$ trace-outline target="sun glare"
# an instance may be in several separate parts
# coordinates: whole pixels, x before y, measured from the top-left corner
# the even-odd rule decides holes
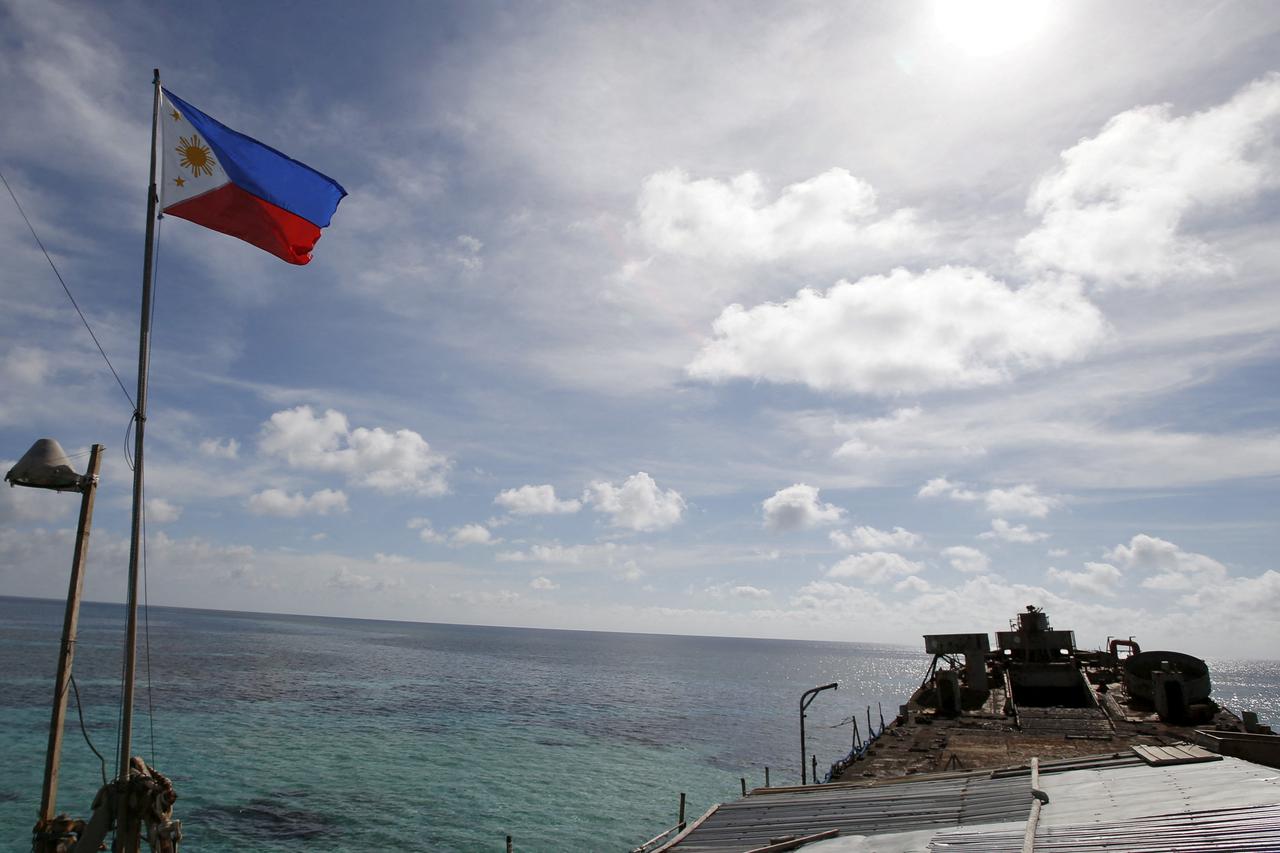
[[[1015,49],[1034,39],[1045,26],[1049,11],[1049,0],[935,0],[934,8],[936,24],[944,37],[972,56],[992,56]]]

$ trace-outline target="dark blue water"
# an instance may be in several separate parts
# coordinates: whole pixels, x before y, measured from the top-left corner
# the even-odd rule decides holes
[[[150,690],[144,648],[132,749],[172,778],[180,796],[174,813],[185,823],[186,849],[212,853],[235,851],[501,850],[508,833],[519,851],[621,851],[675,824],[679,792],[687,792],[689,818],[738,793],[741,776],[756,787],[769,766],[773,784],[794,783],[799,775],[798,702],[804,689],[836,680],[841,689],[821,694],[808,710],[809,748],[824,766],[847,752],[852,729],[837,725],[856,712],[865,725],[866,706],[882,703],[887,718],[920,680],[928,659],[918,651],[875,645],[577,632],[403,623],[152,608],[149,615]],[[0,597],[0,823],[0,849],[25,850],[38,803],[62,604]],[[123,617],[118,605],[87,604],[83,609],[76,665],[88,734],[114,774]],[[1280,663],[1211,660],[1216,696],[1229,707],[1256,709],[1264,721],[1280,722]],[[86,817],[102,771],[83,738],[72,707],[58,805]]]
[[[501,850],[507,833],[520,851],[623,850],[675,823],[679,792],[687,792],[690,817],[738,793],[740,776],[756,787],[769,766],[773,784],[796,782],[799,773],[798,700],[805,688],[837,680],[841,690],[822,694],[809,709],[809,747],[825,765],[847,752],[851,729],[834,726],[852,714],[883,701],[887,718],[919,680],[928,660],[916,651],[868,645],[578,632],[403,623],[152,608],[150,612],[151,690],[142,656],[133,749],[175,780],[188,849],[203,851],[288,850],[364,851],[374,849]],[[24,849],[36,811],[62,608],[57,602],[0,599],[0,758],[7,770],[0,782],[0,849]],[[119,606],[88,604],[82,612],[76,669],[89,735],[114,768],[123,621]],[[71,710],[59,807],[85,817],[102,775]],[[154,707],[154,750],[148,704]]]

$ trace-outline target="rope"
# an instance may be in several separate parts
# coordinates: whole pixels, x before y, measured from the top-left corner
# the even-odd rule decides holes
[[[134,465],[130,438],[133,428],[138,416],[136,408],[127,424],[123,442],[123,457],[130,471],[134,471]]]
[[[124,700],[125,672],[126,659],[122,654],[121,661],[119,684],[119,694],[117,704],[117,723],[116,728],[117,732],[115,756],[115,760],[113,764],[113,768],[121,766],[120,758],[121,752],[121,739],[118,734],[123,730]]]
[[[77,684],[73,675],[70,675],[70,681],[76,700],[76,706],[80,724],[81,731],[85,741],[93,753],[98,757],[104,786],[107,784],[106,767],[106,763],[104,758],[94,745],[89,737],[85,723],[82,706]]]
[[[33,226],[4,175],[0,170],[0,180],[4,185],[28,227],[72,305],[77,313],[130,405],[136,409],[136,405],[76,301],[70,290]]]

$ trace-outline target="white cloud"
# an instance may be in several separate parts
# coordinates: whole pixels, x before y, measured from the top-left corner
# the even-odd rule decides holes
[[[1121,579],[1121,571],[1114,566],[1106,563],[1086,562],[1082,571],[1072,572],[1051,567],[1047,570],[1047,578],[1062,583],[1074,590],[1110,597],[1115,595],[1117,587]]]
[[[765,528],[777,531],[786,531],[812,528],[819,525],[839,523],[846,511],[830,503],[822,503],[819,498],[819,489],[805,484],[795,484],[779,490],[761,503]]]
[[[1053,509],[1061,505],[1060,498],[1040,494],[1036,486],[1032,484],[1021,484],[1006,489],[996,488],[983,492],[969,489],[962,483],[955,483],[942,476],[928,481],[916,492],[919,498],[946,497],[956,501],[969,502],[983,500],[988,511],[994,515],[1021,515],[1043,519]]]
[[[784,303],[764,303],[748,309],[737,303],[726,308],[713,323],[714,338],[706,343],[686,369],[691,377],[715,381],[744,378],[782,383],[800,383],[819,391],[879,394],[912,393],[1004,383],[1020,373],[1079,359],[1102,337],[1105,323],[1099,310],[1084,298],[1078,286],[1068,281],[1040,281],[1015,290],[976,269],[947,266],[915,274],[901,268],[886,276],[870,276],[853,283],[841,280],[824,293],[805,288]]]
[[[910,560],[898,554],[882,552],[871,552],[852,555],[845,558],[830,568],[826,573],[827,577],[838,578],[851,578],[873,584],[886,582],[896,576],[909,576],[925,571],[925,566],[921,563]]]
[[[875,189],[843,168],[833,168],[808,180],[785,187],[774,201],[767,201],[763,183],[757,175],[748,171],[727,182],[714,179],[691,180],[687,174],[677,169],[653,174],[644,181],[637,204],[642,237],[652,246],[662,251],[730,261],[768,261],[803,253],[864,247],[884,248],[919,242],[926,236],[910,210],[901,209],[884,218],[878,215]]]
[[[500,562],[535,562],[569,564],[581,564],[587,545],[563,546],[558,544],[544,545],[540,544],[531,546],[527,551],[503,551],[496,554],[495,559]]]
[[[928,481],[918,490],[917,497],[927,498],[944,496],[957,501],[973,501],[979,499],[979,494],[966,488],[960,483],[954,483],[942,476]]]
[[[355,572],[345,566],[339,566],[329,578],[328,584],[331,588],[348,592],[352,591],[379,592],[397,589],[403,586],[403,581],[397,578],[380,578]]]
[[[1018,253],[1033,268],[1055,268],[1095,279],[1099,287],[1150,285],[1189,274],[1207,274],[1226,269],[1227,263],[1211,246],[1186,233],[1182,225],[1193,212],[1243,202],[1280,183],[1280,159],[1275,141],[1280,119],[1280,75],[1273,73],[1247,86],[1227,102],[1192,115],[1173,116],[1169,104],[1136,108],[1114,116],[1097,136],[1082,141],[1062,153],[1060,168],[1042,178],[1028,198],[1027,211],[1042,218],[1042,224],[1019,242]]]
[[[952,567],[959,571],[967,573],[978,573],[985,572],[990,566],[990,558],[984,553],[978,549],[967,546],[959,545],[948,547],[942,550],[941,555],[948,559]]]
[[[501,589],[492,591],[488,590],[454,592],[449,595],[449,599],[454,602],[474,606],[502,606],[514,604],[521,600],[520,593],[510,590]]]
[[[1142,632],[1134,610],[1119,610],[1090,602],[1086,606],[1037,586],[1031,586],[987,575],[968,577],[958,586],[935,587],[900,604],[887,601],[875,590],[830,580],[813,581],[800,588],[791,601],[792,606],[810,614],[810,619],[835,626],[850,618],[881,626],[884,631],[897,624],[906,626],[931,625],[930,630],[940,633],[985,630],[1003,624],[1030,601],[1046,607],[1056,626],[1073,628],[1079,638],[1119,633],[1115,625],[1125,626],[1126,632]],[[912,640],[905,633],[898,635],[918,648],[919,638]]]
[[[550,591],[559,589],[559,584],[555,583],[545,576],[540,576],[531,580],[529,584],[530,588],[539,591]]]
[[[1047,551],[1047,555],[1051,558],[1059,558],[1067,556],[1070,553],[1068,549],[1064,548],[1052,548]]]
[[[899,592],[908,591],[915,593],[922,593],[929,592],[933,587],[929,582],[915,575],[910,575],[894,585],[894,590]]]
[[[22,13],[23,7],[14,5],[9,28],[20,41],[22,58],[6,76],[6,87],[18,90],[7,106],[23,108],[25,135],[11,137],[30,154],[38,152],[60,165],[72,149],[65,137],[77,127],[112,148],[144,142],[145,127],[127,114],[122,95],[113,90],[127,79],[125,55],[115,35],[110,18],[47,5],[36,19]],[[109,150],[103,152],[104,163],[113,163],[115,168],[127,168],[128,160],[119,151]],[[50,137],[39,142],[32,139],[34,127],[42,127]],[[50,100],[61,99],[61,109],[50,106]],[[60,54],[63,60],[55,62],[50,56]]]
[[[512,514],[521,515],[569,514],[578,512],[582,505],[580,501],[573,499],[561,500],[557,499],[553,485],[524,485],[518,488],[504,490],[495,498],[494,503],[500,505]]]
[[[978,535],[982,539],[995,539],[1015,543],[1030,543],[1048,538],[1049,534],[1030,530],[1026,524],[1012,525],[1003,518],[995,518],[991,524],[991,530]]]
[[[224,575],[226,579],[236,585],[250,589],[260,589],[266,585],[274,587],[274,583],[266,582],[259,576],[252,565],[242,564],[230,568]]]
[[[335,512],[346,512],[348,508],[346,495],[341,491],[326,489],[315,492],[309,497],[300,492],[290,494],[280,489],[272,488],[252,495],[248,501],[248,507],[254,514],[287,517],[297,517],[307,514],[325,515]]]
[[[848,533],[839,530],[831,531],[829,535],[830,541],[837,547],[847,550],[868,550],[913,549],[923,545],[923,537],[898,526],[889,532],[868,526],[858,526]]]
[[[274,413],[261,431],[260,446],[265,453],[282,457],[292,466],[297,468],[341,473],[352,483],[388,493],[405,492],[429,496],[441,495],[447,491],[446,475],[450,464],[446,457],[431,450],[427,442],[416,432],[406,429],[387,431],[380,427],[351,429],[344,414],[331,409],[318,416],[306,405]]]
[[[435,530],[432,523],[428,518],[422,517],[416,517],[408,520],[406,525],[409,529],[418,531],[418,536],[423,542],[432,543],[442,543],[446,541],[446,537]]]
[[[233,459],[238,458],[240,443],[234,438],[221,439],[215,438],[210,438],[201,441],[199,447],[201,453],[212,458]]]
[[[630,583],[637,583],[646,576],[646,572],[639,567],[634,560],[629,560],[623,565],[623,569],[619,576],[624,581]]]
[[[558,543],[532,545],[525,551],[504,551],[497,554],[496,559],[501,562],[536,562],[552,564],[573,565],[594,562],[611,565],[621,549],[616,543],[606,543],[598,545],[580,545],[565,546]]]
[[[797,590],[790,603],[795,608],[823,613],[852,613],[854,608],[853,602],[868,595],[862,588],[833,581],[818,580],[809,582]]]
[[[619,487],[604,481],[591,482],[584,493],[583,502],[592,505],[597,512],[608,514],[614,526],[640,531],[651,531],[669,528],[681,520],[686,504],[680,494],[674,488],[663,492],[650,475],[644,472],[638,472],[627,479]]]
[[[706,586],[700,590],[694,586],[690,586],[688,590],[690,595],[700,593],[715,599],[737,598],[757,601],[772,598],[773,593],[767,589],[750,585],[723,582]]]
[[[33,386],[43,384],[53,371],[47,351],[36,347],[26,346],[13,346],[0,362],[0,373],[17,384]]]
[[[832,439],[847,439],[834,457],[853,464],[872,482],[886,483],[920,475],[931,467],[979,466],[1005,481],[1048,480],[1078,488],[1162,488],[1213,483],[1280,474],[1280,434],[1268,429],[1248,428],[1196,432],[1184,424],[1146,425],[1141,418],[1148,401],[1196,388],[1236,363],[1211,352],[1182,353],[1187,347],[1177,343],[1181,350],[1138,359],[1136,363],[1112,361],[1093,363],[1054,375],[1051,381],[1023,384],[1007,393],[964,395],[926,410],[918,407],[895,410],[892,416],[845,421],[828,411],[812,411],[790,419],[806,428],[817,448],[828,447]],[[972,501],[986,494],[939,477]],[[1258,304],[1256,312],[1270,311]]]
[[[483,267],[483,259],[481,253],[483,246],[483,241],[470,235],[462,234],[455,239],[453,251],[444,252],[444,258],[460,267],[467,272],[475,272]]]
[[[1253,632],[1239,629],[1238,617],[1242,614],[1258,615],[1270,623],[1273,631],[1280,622],[1280,572],[1269,570],[1254,578],[1241,577],[1225,579],[1210,585],[1198,587],[1195,591],[1182,597],[1181,603],[1210,614],[1221,614],[1237,628],[1232,637],[1249,636],[1256,644],[1249,653],[1263,654],[1266,646],[1264,641]],[[1236,645],[1233,652],[1238,653],[1241,649]]]
[[[987,510],[994,515],[1021,515],[1036,518],[1045,518],[1051,510],[1059,506],[1061,502],[1058,498],[1040,494],[1036,486],[1031,484],[1022,484],[1006,489],[992,489],[985,493],[984,498]]]
[[[964,435],[920,434],[919,423],[926,420],[924,409],[918,406],[896,408],[889,415],[839,423],[837,433],[848,436],[833,454],[838,459],[851,460],[863,465],[869,462],[878,463],[922,457],[930,458],[942,455],[975,456],[985,453],[983,447],[967,440]],[[922,495],[933,483],[948,484],[944,477],[922,486]]]
[[[483,525],[472,523],[452,529],[450,543],[455,546],[478,545],[487,545],[495,542],[490,531]]]
[[[1136,534],[1127,545],[1117,545],[1107,557],[1125,568],[1145,572],[1151,575],[1142,581],[1142,587],[1161,590],[1182,590],[1220,582],[1227,577],[1227,569],[1223,564],[1205,555],[1186,551],[1173,543],[1144,534]]]
[[[182,507],[174,504],[162,498],[151,498],[146,501],[146,520],[150,523],[164,524],[176,521],[182,515]]]

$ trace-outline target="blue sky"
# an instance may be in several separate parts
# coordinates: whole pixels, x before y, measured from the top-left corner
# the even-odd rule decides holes
[[[148,452],[149,597],[160,604],[488,624],[906,642],[927,631],[993,629],[1031,602],[1090,645],[1116,634],[1205,654],[1272,657],[1280,641],[1277,241],[1280,20],[1268,4],[1029,3],[701,4],[351,4],[77,5],[4,1],[0,13],[0,163],[129,387],[133,383],[153,66],[170,89],[209,114],[334,176],[350,193],[304,269],[178,219],[162,220]],[[39,436],[54,435],[73,453],[107,445],[87,586],[91,598],[123,596],[130,476],[122,454],[130,410],[7,197],[1,205],[0,457],[11,463]],[[18,489],[0,491],[0,593],[57,597],[64,592],[76,498]]]

